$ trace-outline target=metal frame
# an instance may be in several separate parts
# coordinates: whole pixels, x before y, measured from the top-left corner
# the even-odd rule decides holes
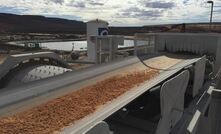
[[[112,61],[116,59],[115,56],[116,58],[115,54],[119,51],[117,49],[116,51],[113,49],[117,46],[114,46],[118,44],[113,44],[114,37],[115,38],[122,38],[123,40],[123,36],[111,35],[107,35],[109,36],[91,36],[91,38],[95,38],[95,50],[96,56],[95,63],[97,64],[101,64],[102,62],[102,55],[107,55],[108,59],[108,62]],[[108,44],[104,44],[110,46],[109,47],[109,50],[105,50],[104,52],[103,47],[102,41],[105,41],[103,40],[107,40]]]
[[[138,34],[135,34],[134,45],[134,54],[137,55],[141,55],[137,52],[140,50],[145,50],[144,54],[150,54],[154,52],[155,46],[155,34],[140,33],[136,33]],[[138,45],[138,40],[141,41],[146,41],[149,43],[142,45]],[[149,53],[148,51],[149,49]]]

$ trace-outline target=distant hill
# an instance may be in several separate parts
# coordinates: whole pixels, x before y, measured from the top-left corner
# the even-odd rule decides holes
[[[12,14],[0,13],[0,32],[15,33],[72,33],[81,34],[85,33],[86,29],[86,24],[83,22],[79,21],[71,20],[56,18],[48,18],[43,16],[25,15],[18,15]]]
[[[59,18],[50,18],[42,16],[30,15],[18,15],[12,14],[0,13],[0,33],[52,33],[50,34],[59,33],[84,34],[86,33],[86,25],[84,22],[80,21],[63,19]],[[133,27],[109,27],[110,33],[109,31],[110,34],[125,35],[133,35],[136,33],[158,32],[209,32],[209,24],[207,23],[188,23],[184,24],[168,24],[156,25],[152,25]],[[221,23],[217,22],[213,24],[212,31],[221,33]]]
[[[182,32],[199,33],[203,33],[210,32],[209,25],[209,23],[184,23],[180,24],[170,24],[152,25],[148,25],[140,27],[111,27],[110,29],[110,33],[116,34],[129,35],[134,35],[134,33],[139,33],[156,32]],[[211,30],[212,32],[221,33],[221,22],[215,22],[212,24],[212,28]]]
[[[55,33],[62,33],[81,34],[86,34],[86,23],[80,21],[70,20],[58,18],[50,18],[42,16],[30,15],[19,15],[3,13],[0,13],[0,33],[50,33],[52,34]],[[110,34],[115,34],[132,35],[137,32],[143,31],[144,32],[141,27],[110,27]]]

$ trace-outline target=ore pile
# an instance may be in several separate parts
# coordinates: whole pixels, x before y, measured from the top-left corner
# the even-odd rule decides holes
[[[40,105],[36,107],[9,117],[5,117],[0,119],[0,134],[48,134],[56,132],[67,126],[72,124],[78,120],[94,112],[99,106],[103,105],[108,102],[111,101],[136,86],[155,77],[159,72],[155,70],[148,69],[134,72],[130,72],[126,74],[120,74],[106,79],[95,84],[78,90],[72,93],[50,101],[44,104]]]

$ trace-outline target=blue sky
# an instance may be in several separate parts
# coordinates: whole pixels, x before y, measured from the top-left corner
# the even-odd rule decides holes
[[[92,19],[99,18],[107,21],[113,26],[134,26],[147,25],[160,24],[177,23],[200,22],[209,22],[210,4],[206,4],[206,0],[34,0],[0,0],[0,12],[7,13],[21,14],[36,15],[42,15],[50,17],[56,17],[74,20],[79,20],[85,22]],[[213,20],[217,22],[221,22],[221,0],[214,0],[215,6],[214,18]]]

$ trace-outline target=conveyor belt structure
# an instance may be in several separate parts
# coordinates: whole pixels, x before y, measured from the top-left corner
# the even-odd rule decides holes
[[[3,89],[0,93],[0,105],[1,109],[0,112],[3,116],[5,112],[9,113],[16,113],[15,109],[19,109],[16,111],[22,111],[25,109],[27,109],[48,101],[59,96],[61,96],[70,92],[77,90],[81,87],[95,83],[112,75],[117,74],[126,70],[130,71],[134,69],[137,70],[146,68],[146,66],[141,63],[140,59],[136,57],[130,57],[123,60],[119,60],[114,62],[93,67],[88,68],[78,71],[74,71],[50,78],[29,83],[24,86],[13,88],[7,88]],[[103,120],[129,103],[141,95],[160,83],[175,75],[187,67],[192,65],[203,58],[201,57],[199,58],[186,58],[188,59],[170,58],[178,60],[172,64],[168,64],[161,63],[162,68],[169,70],[165,71],[160,71],[160,74],[154,78],[142,84],[127,92],[110,102],[102,106],[93,113],[80,120],[79,120],[72,125],[67,127],[63,129],[61,133],[79,134],[87,132],[91,128],[99,122]],[[158,56],[143,61],[146,63],[151,65],[152,62],[156,62],[157,65],[155,65],[156,68],[161,65],[156,61],[162,59],[160,60],[164,61],[165,56]]]

